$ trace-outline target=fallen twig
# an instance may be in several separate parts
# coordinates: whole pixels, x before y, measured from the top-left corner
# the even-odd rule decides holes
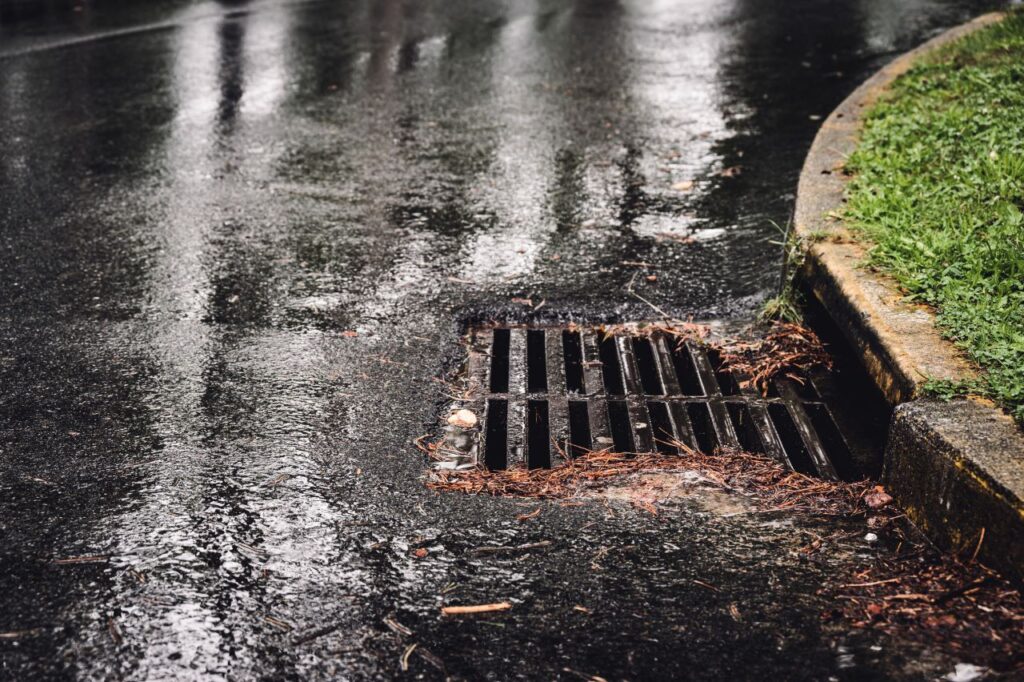
[[[441,609],[443,615],[460,615],[493,612],[503,611],[511,609],[512,605],[508,602],[501,602],[488,604],[459,606],[446,606]]]
[[[552,542],[548,540],[512,546],[483,546],[473,549],[471,553],[478,554],[509,552],[515,552],[528,551],[534,549],[538,549],[551,546]]]

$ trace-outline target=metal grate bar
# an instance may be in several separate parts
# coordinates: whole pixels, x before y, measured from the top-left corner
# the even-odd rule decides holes
[[[563,337],[559,330],[541,330],[545,335],[544,340],[546,360],[546,369],[548,393],[552,395],[566,395],[568,391],[566,381],[566,357],[563,345]]]
[[[583,338],[584,352],[585,380],[587,395],[591,397],[595,403],[590,412],[590,429],[592,440],[592,448],[596,450],[603,449],[612,445],[611,433],[606,409],[600,403],[604,396],[603,365],[600,358],[598,333],[590,332],[582,333]]]
[[[641,383],[630,339],[627,337],[614,337],[615,347],[618,355],[620,368],[623,378],[624,394],[631,396],[640,396],[644,395],[644,389]]]
[[[780,395],[786,403],[786,407],[818,475],[828,480],[839,480],[836,470],[817,435],[813,424],[803,407],[797,390],[791,381],[783,379],[776,382]]]
[[[570,437],[569,424],[568,399],[564,396],[551,396],[548,401],[549,438],[551,442],[551,466],[557,466],[563,463],[564,457],[569,457],[569,441]]]
[[[658,368],[658,372],[663,389],[663,394],[667,396],[680,396],[682,393],[671,352],[668,346],[669,342],[662,333],[651,337],[651,342]]]
[[[507,432],[507,458],[508,466],[526,465],[526,423],[527,417],[526,400],[510,399],[508,403]]]
[[[625,389],[627,410],[632,427],[633,441],[633,451],[644,452],[650,452],[654,450],[654,441],[650,424],[650,420],[644,399],[645,389],[643,385],[634,352],[634,346],[630,338],[623,336],[617,336],[615,341]]]

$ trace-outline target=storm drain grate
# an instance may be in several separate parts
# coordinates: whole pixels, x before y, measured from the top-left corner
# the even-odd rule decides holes
[[[742,378],[724,370],[715,350],[690,342],[682,343],[659,332],[649,336],[607,335],[596,329],[491,327],[471,329],[466,378],[467,395],[474,397],[464,405],[482,418],[474,455],[494,471],[521,463],[531,468],[559,466],[563,457],[608,447],[620,452],[679,452],[670,442],[677,441],[707,453],[722,445],[771,456],[794,470],[832,480],[850,477],[850,449],[824,396],[836,393],[825,371],[808,377],[802,383],[786,379],[775,379],[767,396],[742,385]]]

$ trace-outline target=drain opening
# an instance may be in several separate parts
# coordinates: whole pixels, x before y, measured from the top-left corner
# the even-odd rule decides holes
[[[614,449],[619,452],[633,452],[635,448],[629,417],[628,404],[623,400],[608,400],[607,405],[609,423]]]
[[[785,405],[780,403],[769,404],[769,410],[772,420],[781,439],[784,450],[793,469],[801,473],[812,474],[816,473],[809,452],[800,435],[789,411]]]
[[[689,348],[685,343],[677,347],[672,355],[674,366],[683,396],[700,396],[705,395],[699,379],[697,373]]]
[[[487,402],[486,418],[487,422],[485,446],[485,463],[488,469],[506,469],[508,464],[507,438],[508,424],[508,401],[492,399]]]
[[[678,454],[678,448],[670,443],[676,439],[676,430],[673,425],[668,406],[665,402],[657,401],[648,401],[647,406],[651,421],[651,425],[656,449],[660,452],[667,454]]]
[[[736,377],[730,372],[723,370],[723,361],[720,354],[717,350],[709,350],[707,354],[710,364],[714,372],[715,378],[722,394],[729,396],[737,395],[741,392],[739,384]]]
[[[528,425],[527,440],[527,455],[529,468],[551,468],[549,409],[548,401],[536,400],[530,400],[527,404],[527,421]]]
[[[827,453],[834,466],[839,477],[845,480],[849,480],[857,477],[857,473],[850,447],[841,433],[834,419],[827,408],[822,403],[809,403],[804,406],[813,425],[815,431],[821,439]]]
[[[545,344],[545,332],[541,330],[528,330],[527,335],[527,392],[532,393],[544,393],[548,390],[547,375],[547,362]]]
[[[491,356],[490,389],[491,393],[507,393],[509,389],[509,364],[511,329],[495,329],[493,335],[493,342]]]
[[[632,338],[632,345],[638,368],[640,381],[645,395],[663,395],[664,391],[660,377],[654,351],[650,340],[645,338]]]
[[[579,332],[566,330],[562,332],[562,339],[565,369],[566,388],[569,393],[585,393],[583,347]]]
[[[784,378],[773,382],[768,396],[743,385],[743,378],[727,371],[715,350],[657,333],[644,337],[609,334],[597,329],[491,327],[471,331],[466,382],[485,423],[473,437],[481,440],[476,449],[489,469],[514,467],[547,468],[561,464],[561,455],[571,458],[596,449],[610,448],[624,453],[655,452],[679,454],[674,442],[708,453],[720,447],[738,447],[774,458],[794,470],[831,479],[857,477],[860,473],[845,428],[852,424],[849,412],[837,419],[835,409],[844,399],[826,372],[815,372],[802,383]]]
[[[747,451],[764,454],[765,447],[760,435],[753,421],[749,407],[745,403],[729,402],[727,407],[741,447]]]
[[[693,429],[696,448],[700,451],[709,453],[714,451],[718,445],[708,406],[704,403],[688,403],[687,408],[688,416]]]
[[[607,335],[599,344],[599,349],[605,389],[609,395],[621,396],[625,394],[621,363],[615,338]]]
[[[570,400],[569,404],[570,437],[569,444],[569,456],[573,457],[591,450],[593,446],[590,422],[590,414],[588,401],[582,400]]]

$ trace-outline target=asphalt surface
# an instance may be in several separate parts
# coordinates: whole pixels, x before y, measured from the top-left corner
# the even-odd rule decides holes
[[[435,428],[447,400],[441,379],[458,367],[462,325],[477,319],[597,321],[650,318],[653,310],[630,290],[678,317],[748,319],[777,285],[781,260],[777,228],[788,219],[799,166],[821,117],[885,59],[993,5],[985,2],[556,1],[310,2],[4,3],[0,13],[0,679],[371,679],[395,677],[566,679],[931,679],[952,671],[955,658],[821,620],[829,605],[817,588],[871,552],[854,531],[844,550],[808,561],[798,549],[814,537],[838,530],[827,522],[745,513],[744,500],[696,489],[665,505],[657,517],[615,498],[574,506],[434,494],[421,484],[425,464],[410,440]],[[507,601],[514,607],[503,614],[444,619],[440,606]],[[480,545],[552,542],[530,553],[478,554]]]

